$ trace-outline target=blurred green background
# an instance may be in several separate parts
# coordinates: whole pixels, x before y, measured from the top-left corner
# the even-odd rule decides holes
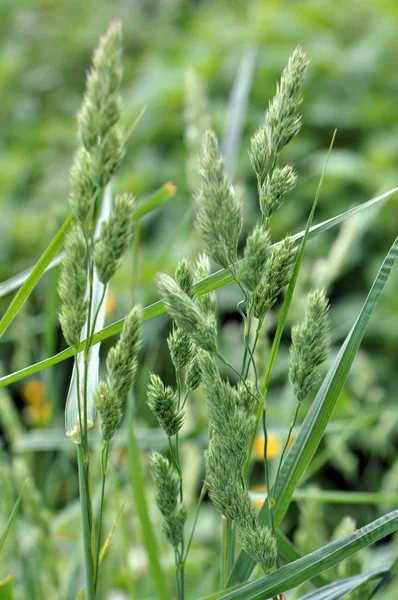
[[[0,7],[0,256],[0,281],[10,278],[35,263],[68,213],[68,173],[77,142],[75,123],[94,46],[112,18],[121,18],[124,32],[124,122],[128,129],[145,106],[145,110],[129,140],[126,156],[113,188],[130,192],[143,199],[169,180],[178,188],[174,198],[143,220],[137,265],[129,255],[111,287],[108,323],[124,316],[131,305],[133,295],[145,305],[157,298],[153,279],[159,269],[172,273],[179,256],[195,257],[202,245],[193,227],[193,193],[198,134],[210,124],[222,139],[230,170],[245,205],[245,234],[259,215],[255,178],[246,155],[250,136],[260,124],[280,73],[295,45],[302,44],[310,61],[304,92],[302,132],[286,150],[282,159],[293,163],[299,174],[298,187],[275,218],[272,232],[274,241],[304,228],[334,129],[338,131],[315,219],[321,222],[398,185],[398,35],[398,2],[374,0],[344,2],[340,0],[230,2],[165,0],[95,2],[27,0],[2,0]],[[390,469],[396,469],[398,361],[397,324],[398,305],[396,269],[374,316],[335,415],[337,420],[354,426],[350,435],[328,435],[321,451],[329,449],[326,465],[315,475],[317,486],[377,492],[382,485],[398,492],[398,484]],[[398,221],[398,193],[383,204],[310,242],[289,324],[301,317],[305,295],[312,285],[325,284],[332,303],[334,353],[356,317],[385,254],[396,236]],[[57,352],[65,346],[57,327],[56,269],[45,276],[2,341],[0,349],[4,372],[11,372]],[[35,378],[43,385],[51,412],[30,414],[24,380],[11,387],[12,397],[22,411],[25,429],[41,428],[43,441],[47,431],[60,431],[71,366],[64,364]],[[73,460],[54,450],[35,454],[31,466],[47,509],[64,510],[76,496]],[[145,350],[138,387],[138,421],[144,428],[155,424],[143,405],[147,375],[152,368],[171,382],[172,372],[165,342],[168,320],[160,317],[146,326]],[[232,360],[239,358],[237,307],[238,291],[230,288],[219,292],[220,323],[224,324],[221,342]],[[201,407],[193,406],[190,428],[194,442],[185,449],[197,471],[191,487],[194,499],[201,476],[202,436],[206,428]],[[280,413],[281,396],[288,405],[292,397],[283,385],[288,345],[282,351],[271,394],[271,429],[285,426]],[[215,557],[199,544],[195,547],[200,567],[191,567],[197,576]],[[329,534],[342,515],[354,509],[339,507],[325,517]],[[364,507],[354,512],[360,524],[377,516],[379,507]],[[203,541],[210,544],[214,512],[209,511],[210,522],[202,526]],[[299,524],[297,509],[292,511],[288,525],[293,530]],[[12,296],[0,298],[0,308],[3,313]],[[198,590],[198,596],[211,590],[211,581]],[[115,587],[123,586],[122,575],[115,577]],[[267,327],[271,333],[275,322],[271,319]],[[363,414],[368,428],[358,421]]]

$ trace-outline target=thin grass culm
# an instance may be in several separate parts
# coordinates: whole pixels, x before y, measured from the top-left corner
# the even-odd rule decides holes
[[[61,301],[60,323],[66,340],[75,350],[74,382],[77,388],[69,393],[66,409],[66,433],[73,442],[77,444],[86,588],[86,597],[90,600],[95,598],[98,583],[101,534],[109,445],[122,416],[123,401],[133,381],[136,368],[136,358],[140,343],[141,313],[139,308],[134,308],[126,319],[119,342],[110,350],[107,360],[108,380],[95,385],[98,374],[90,358],[90,348],[106,293],[107,285],[119,266],[120,260],[132,241],[134,200],[128,193],[116,197],[108,216],[100,217],[104,194],[119,166],[124,153],[124,133],[120,126],[121,102],[118,90],[121,79],[121,24],[115,21],[102,38],[93,56],[93,65],[87,77],[86,91],[78,119],[78,133],[79,145],[70,174],[70,203],[75,219],[64,245],[59,290]],[[102,476],[99,515],[95,517],[90,484],[90,464],[89,431],[94,425],[95,409],[99,415],[102,444],[101,472]],[[81,358],[78,352],[81,338],[86,340]]]

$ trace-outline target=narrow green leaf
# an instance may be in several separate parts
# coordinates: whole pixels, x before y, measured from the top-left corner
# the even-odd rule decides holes
[[[290,450],[283,464],[273,493],[274,505],[274,517],[276,525],[280,523],[291,500],[294,490],[311,460],[316,450],[331,416],[365,332],[371,316],[379,300],[385,284],[398,256],[398,237],[388,252],[359,315],[328,372]],[[233,584],[247,580],[253,570],[255,563],[247,554],[242,551],[239,556],[230,577],[229,584]],[[267,507],[265,502],[259,514],[259,521],[263,523],[267,522]]]
[[[375,587],[372,591],[367,600],[372,600],[376,596],[380,597],[379,593],[385,586],[389,584],[392,579],[396,574],[398,570],[398,556],[390,566],[382,578]]]
[[[300,501],[324,503],[345,504],[394,504],[398,504],[398,494],[391,494],[379,492],[352,492],[332,490],[304,489],[294,490],[293,496],[293,500]],[[250,494],[254,502],[255,501],[265,500],[265,493],[255,492]]]
[[[312,592],[304,596],[299,600],[341,600],[361,585],[374,579],[380,578],[386,572],[388,568],[387,566],[381,566],[365,573],[354,576],[334,583]]]
[[[13,373],[0,378],[0,387],[3,387],[61,362],[73,356],[75,352],[70,348],[68,348],[53,356]],[[369,201],[313,227],[310,229],[309,238],[310,239],[329,229],[339,224],[351,216],[369,207],[393,194],[398,188],[395,188]],[[198,295],[202,295],[224,286],[232,282],[232,277],[223,269],[194,284]],[[94,335],[92,345],[96,344],[108,338],[121,332],[123,326],[124,320],[122,319],[113,323]],[[146,307],[143,312],[144,321],[166,312],[162,303],[158,301]],[[303,238],[305,231],[292,236],[292,239],[297,240]],[[80,345],[79,350],[84,349],[84,340]],[[0,298],[2,294],[0,285]]]
[[[1,337],[29,296],[34,287],[39,280],[46,269],[61,247],[66,233],[74,219],[74,215],[70,215],[65,221],[44,252],[23,284],[13,299],[2,318],[0,322],[0,337]]]
[[[135,221],[137,221],[147,214],[160,206],[167,200],[171,197],[175,195],[177,188],[171,182],[167,182],[144,201],[138,205],[134,212],[133,219]]]
[[[149,514],[145,490],[145,482],[139,455],[139,448],[135,434],[134,419],[133,398],[129,397],[128,406],[128,459],[130,479],[137,513],[140,523],[143,542],[148,556],[150,573],[154,584],[156,588],[158,597],[162,600],[168,600],[169,596],[164,575],[158,557],[158,549],[152,523]]]
[[[290,563],[299,559],[303,556],[300,552],[295,546],[279,529],[276,533],[277,537],[278,549],[279,553]],[[324,575],[320,574],[315,576],[311,581],[316,587],[320,587],[328,585],[331,582]]]
[[[12,600],[13,596],[13,576],[11,572],[9,575],[8,575],[4,578],[0,580],[0,599],[3,600]]]
[[[222,596],[222,600],[266,600],[298,586],[326,570],[336,565],[359,550],[372,544],[386,536],[398,530],[398,511],[393,511],[362,528],[311,553],[251,583],[244,585],[237,590]]]
[[[26,482],[25,482],[23,486],[15,503],[9,518],[5,526],[0,538],[0,555],[3,548],[11,528],[17,513],[20,504],[22,500],[22,496],[23,492]]]

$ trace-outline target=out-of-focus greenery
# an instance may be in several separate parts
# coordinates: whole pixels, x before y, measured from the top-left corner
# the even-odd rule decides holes
[[[0,281],[32,266],[68,213],[68,174],[76,144],[76,115],[84,88],[84,76],[99,35],[113,18],[122,18],[124,35],[124,121],[128,129],[145,106],[145,112],[133,132],[115,189],[130,191],[142,199],[169,180],[178,188],[176,195],[142,222],[136,295],[144,305],[155,299],[153,280],[157,270],[172,271],[179,256],[196,256],[201,244],[193,229],[192,176],[185,137],[184,104],[187,70],[194,68],[207,93],[207,120],[223,137],[229,100],[244,52],[255,52],[255,66],[234,179],[243,194],[247,224],[253,223],[258,213],[255,180],[247,155],[248,141],[275,90],[275,82],[293,48],[300,42],[311,61],[304,91],[303,130],[283,156],[295,165],[299,175],[297,190],[274,219],[274,239],[303,229],[334,128],[338,131],[315,219],[321,222],[398,184],[398,91],[398,5],[394,0],[272,2],[154,0],[101,2],[69,0],[2,0],[0,7],[0,256]],[[313,479],[324,488],[397,492],[397,433],[396,390],[398,386],[397,355],[398,271],[394,271],[372,322],[334,416],[345,427],[332,429],[317,455],[325,464]],[[289,324],[301,316],[304,296],[310,285],[324,283],[331,299],[335,349],[352,324],[383,258],[397,233],[398,193],[380,207],[310,242]],[[13,568],[16,554],[21,553],[28,583],[16,597],[26,598],[37,566],[47,569],[40,590],[49,590],[59,575],[29,552],[39,547],[47,558],[55,550],[68,564],[71,598],[80,590],[73,578],[79,564],[73,550],[78,530],[75,466],[71,452],[24,453],[38,489],[32,489],[24,507],[26,534],[9,547],[6,559]],[[12,372],[61,349],[57,326],[56,271],[46,275],[0,344],[4,370]],[[128,540],[128,557],[138,581],[139,598],[152,594],[127,484],[123,480],[124,451],[116,457],[122,485],[114,479],[115,506],[129,498],[116,548],[104,562],[104,579],[113,589],[126,587],[122,532]],[[62,410],[68,387],[69,365],[41,375],[48,403],[25,398],[44,398],[39,388],[27,392],[24,381],[10,389],[27,427],[62,428]],[[198,597],[214,589],[217,516],[207,504],[187,572],[190,594]],[[172,375],[165,342],[166,318],[148,323],[137,394],[139,425],[155,425],[142,401],[149,370],[154,369],[167,379]],[[194,501],[202,475],[205,426],[199,395],[187,418],[192,439],[183,448],[193,476],[186,495]],[[236,292],[230,287],[219,292],[220,319],[225,322],[221,342],[232,361],[237,343]],[[113,284],[109,319],[123,318],[131,303],[133,258],[130,254]],[[288,352],[282,348],[270,394],[270,415],[276,431],[285,426],[280,409],[291,402],[290,392],[281,386]],[[344,514],[355,514],[358,527],[389,507],[347,507],[343,505],[322,513],[329,538]],[[0,471],[4,512],[13,504],[13,490],[4,483],[12,474],[3,456]],[[141,442],[153,450],[159,442],[155,431],[153,441],[147,430]],[[289,512],[288,527],[301,525],[296,510]],[[25,466],[17,465],[17,488],[22,481]],[[172,573],[172,556],[166,553],[165,568]],[[1,298],[2,313],[11,298]],[[116,515],[109,510],[108,529]],[[210,575],[206,582],[200,578],[206,569]],[[10,398],[4,390],[0,399]]]

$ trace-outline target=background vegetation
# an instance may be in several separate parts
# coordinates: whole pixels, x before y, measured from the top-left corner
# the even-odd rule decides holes
[[[303,230],[334,128],[338,131],[315,219],[318,223],[397,185],[398,73],[396,66],[398,5],[392,1],[225,2],[166,0],[101,2],[5,0],[0,5],[0,83],[2,94],[0,113],[0,254],[0,281],[4,281],[33,265],[67,215],[68,173],[76,143],[75,115],[80,104],[93,47],[111,19],[120,17],[124,27],[124,121],[129,125],[146,108],[129,141],[127,154],[114,187],[144,198],[170,180],[178,189],[172,199],[142,220],[139,254],[128,256],[114,282],[108,301],[108,323],[124,316],[135,298],[145,306],[156,299],[154,276],[158,270],[172,273],[179,256],[195,257],[202,245],[192,228],[195,142],[186,123],[193,120],[199,129],[209,123],[225,141],[239,118],[243,119],[242,136],[224,146],[230,153],[230,169],[243,195],[248,224],[256,219],[256,185],[247,154],[249,136],[259,125],[278,76],[294,46],[302,44],[311,62],[304,90],[303,130],[284,155],[298,170],[299,180],[296,192],[274,219],[274,238]],[[5,546],[0,576],[14,571],[17,598],[46,598],[61,565],[66,598],[74,598],[80,589],[78,544],[79,520],[73,446],[63,433],[63,412],[72,366],[67,362],[0,390],[4,449],[1,455],[1,518],[6,520],[25,475],[31,474],[13,539]],[[398,493],[396,390],[398,386],[397,273],[395,269],[372,320],[323,443],[315,459],[310,482],[318,489]],[[309,285],[324,283],[330,296],[334,349],[343,338],[356,317],[379,266],[396,234],[398,217],[398,195],[310,242],[289,321],[298,320]],[[112,540],[112,550],[104,562],[101,590],[105,599],[118,590],[130,597],[150,597],[155,592],[147,574],[147,563],[126,470],[123,432],[113,464],[114,478],[108,492],[107,532],[115,517],[115,509],[125,503],[122,518]],[[1,340],[0,351],[2,374],[11,373],[64,348],[57,322],[58,302],[56,288],[58,269],[54,269],[42,279],[22,311]],[[327,505],[302,499],[293,504],[285,525],[303,552],[310,552],[328,540],[343,516],[352,515],[360,527],[397,504],[350,505],[333,502]],[[137,430],[147,477],[147,449],[160,449],[165,442],[144,402],[149,370],[154,370],[171,383],[173,375],[165,341],[170,322],[164,316],[147,323],[136,394]],[[189,597],[199,597],[211,592],[216,581],[219,518],[206,501],[187,572]],[[196,394],[185,429],[184,455],[191,478],[187,495],[193,507],[201,485],[206,427],[200,392]],[[283,387],[287,352],[281,351],[270,391],[272,433],[277,457],[292,392]],[[240,355],[236,291],[231,285],[218,293],[223,349],[231,361]],[[159,532],[166,571],[172,576],[173,558]],[[248,90],[247,109],[241,101],[236,113],[233,89]],[[10,428],[3,406],[17,406],[19,420]],[[254,461],[253,486],[262,478],[260,465]],[[12,296],[0,297],[0,310],[4,312]],[[383,547],[377,557],[365,557],[371,567],[383,555]],[[149,501],[155,524],[159,517]],[[192,92],[194,83],[204,93]]]

